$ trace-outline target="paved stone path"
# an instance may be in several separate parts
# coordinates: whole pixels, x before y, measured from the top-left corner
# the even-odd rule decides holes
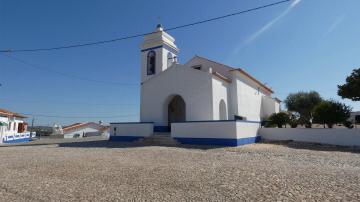
[[[25,145],[0,146],[0,201],[7,201],[146,201],[261,201],[265,200],[270,201],[280,200],[287,201],[321,201],[325,200],[334,201],[360,201],[360,151],[356,150],[294,143],[284,144],[258,144],[232,148],[190,147],[172,147],[146,146],[116,143],[94,138],[90,138],[83,140],[49,140],[45,139]]]

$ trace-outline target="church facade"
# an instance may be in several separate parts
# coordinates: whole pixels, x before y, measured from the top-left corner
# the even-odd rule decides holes
[[[145,36],[141,48],[141,69],[140,122],[132,123],[110,123],[110,140],[131,141],[150,136],[157,132],[171,132],[171,137],[183,143],[202,144],[237,145],[254,142],[259,139],[257,132],[260,127],[261,120],[273,113],[280,112],[280,101],[272,97],[273,91],[268,87],[250,75],[240,68],[234,68],[199,56],[195,56],[184,64],[179,64],[177,60],[178,48],[175,43],[175,39],[158,26],[156,31]]]
[[[273,91],[240,68],[233,68],[196,55],[191,60],[184,64],[178,64],[177,59],[177,54],[179,50],[175,44],[175,40],[159,26],[155,32],[146,36],[141,48],[141,103],[140,116],[141,122],[154,122],[156,128],[169,127],[171,123],[176,122],[215,120],[228,120],[239,119],[244,120],[259,121],[273,113],[279,112],[280,104],[279,100],[271,97]]]

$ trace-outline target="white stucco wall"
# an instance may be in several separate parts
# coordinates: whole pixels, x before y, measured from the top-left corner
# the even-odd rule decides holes
[[[220,122],[198,122],[176,123],[172,123],[171,126],[171,136],[175,138],[215,138],[236,139],[237,135],[236,130],[237,130],[235,121],[230,121],[222,122],[218,121]]]
[[[152,135],[153,134],[153,130],[154,124],[152,123],[111,123],[110,126],[110,136],[124,136],[143,137],[147,137]],[[116,127],[116,131],[115,129]]]
[[[14,118],[4,117],[0,117],[0,121],[4,122],[11,126],[10,128],[7,126],[5,126],[1,127],[3,132],[3,134],[14,134],[18,132],[18,127],[19,123],[23,123],[24,121],[24,120],[19,118],[13,117]],[[14,125],[15,123],[15,127],[14,129]]]
[[[312,129],[304,128],[260,128],[259,133],[263,139],[272,140],[291,140],[295,141],[316,143],[336,145],[349,146],[360,146],[360,129],[330,129],[310,128]]]
[[[259,123],[246,122],[238,121],[215,121],[213,122],[195,122],[179,123],[175,123],[171,124],[171,136],[175,138],[210,138],[233,139],[238,139],[250,137],[256,137],[258,133],[258,129],[261,127]]]
[[[192,69],[182,65],[177,64],[169,68],[165,71],[142,84],[141,91],[141,107],[140,114],[141,122],[153,122],[157,125],[167,125],[167,108],[172,96],[179,95],[184,99],[186,106],[186,121],[205,120],[213,120],[212,89],[212,75],[207,72],[204,72]]]
[[[280,104],[274,99],[268,96],[262,96],[261,116],[261,118],[265,118],[269,116],[274,113],[279,113],[280,109]]]
[[[228,102],[229,92],[229,83],[225,81],[218,79],[214,77],[212,80],[212,93],[213,97],[212,101],[213,107],[213,120],[220,120],[220,113],[219,108],[221,99],[222,100],[224,100],[226,106],[226,110],[227,120],[229,119],[229,106]]]
[[[247,137],[254,137],[259,135],[258,132],[261,126],[262,125],[258,122],[250,122],[236,121],[237,133],[237,139],[239,139]]]
[[[237,88],[236,86],[237,94],[237,109],[238,115],[239,115],[246,118],[246,120],[256,121],[260,121],[261,107],[261,102],[263,94],[256,89],[246,84],[243,81],[239,80],[234,81],[236,82]]]
[[[13,117],[0,117],[0,121],[8,124],[8,126],[0,126],[0,143],[2,143],[4,139],[5,140],[17,140],[27,138],[29,138],[29,132],[25,131],[22,133],[18,133],[18,129],[19,123],[23,123],[25,121],[21,118]],[[15,124],[15,129],[14,127]]]
[[[89,125],[91,126],[89,126],[77,129],[72,130],[70,131],[64,132],[64,138],[73,138],[75,134],[79,134],[79,137],[83,137],[83,134],[90,133],[93,135],[101,135],[102,133],[102,131],[98,131],[100,130],[96,127],[94,126]]]

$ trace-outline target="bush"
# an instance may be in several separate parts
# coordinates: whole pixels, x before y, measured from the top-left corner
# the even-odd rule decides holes
[[[323,101],[314,108],[314,122],[317,123],[321,124],[325,124],[329,127],[327,128],[332,128],[334,124],[341,123],[345,123],[348,119],[350,116],[351,108],[342,103],[331,100],[328,101]]]
[[[298,124],[299,124],[298,117],[296,116],[297,115],[291,114],[289,118],[289,123],[291,128],[297,128]]]
[[[290,117],[289,119],[289,115],[283,112],[279,112],[281,113],[275,113],[269,116],[268,121],[270,125],[275,125],[279,128],[282,128],[282,126],[287,124],[288,122],[289,124]]]
[[[344,124],[344,126],[350,129],[354,128],[354,126],[351,121],[345,121]]]

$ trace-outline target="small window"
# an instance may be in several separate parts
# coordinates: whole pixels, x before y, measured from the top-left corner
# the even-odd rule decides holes
[[[192,66],[192,68],[197,70],[201,70],[201,65],[195,65],[197,66]]]
[[[155,74],[156,59],[156,55],[155,51],[151,51],[148,53],[147,60],[147,75],[151,75]]]
[[[115,126],[113,130],[115,131],[113,132],[116,132],[117,128]]]
[[[171,52],[169,52],[167,56],[168,58],[168,62],[167,67],[169,67],[173,64],[174,58]]]

